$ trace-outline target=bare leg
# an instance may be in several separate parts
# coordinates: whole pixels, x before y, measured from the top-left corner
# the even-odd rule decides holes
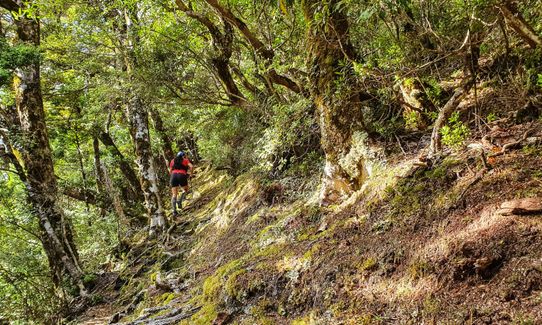
[[[178,191],[178,187],[173,187],[171,188],[172,192],[171,205],[172,205],[173,213],[175,216],[177,213],[177,201]]]
[[[187,185],[182,187],[183,191],[183,193],[182,193],[179,201],[179,205],[182,209],[182,203],[185,198],[187,193],[188,193],[189,189],[189,186]]]

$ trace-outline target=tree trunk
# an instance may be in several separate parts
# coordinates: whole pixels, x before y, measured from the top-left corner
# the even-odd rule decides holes
[[[169,192],[169,162],[175,155],[175,154],[172,148],[172,143],[165,127],[161,116],[159,112],[154,108],[150,108],[150,115],[153,122],[153,125],[156,132],[161,141],[161,148],[160,155],[156,155],[155,160],[156,172],[158,173],[158,177],[160,188],[162,193],[167,196]]]
[[[70,221],[64,217],[63,213],[56,204],[58,193],[56,179],[54,173],[52,156],[45,121],[45,117],[40,82],[40,63],[36,63],[15,70],[14,86],[17,112],[22,135],[21,148],[21,153],[25,168],[28,194],[27,198],[33,213],[39,217],[40,235],[52,272],[54,282],[58,285],[64,276],[68,276],[81,289],[81,294],[85,294],[85,289],[81,279],[83,272],[79,264],[78,254],[73,239],[72,226]],[[17,33],[20,41],[36,46],[40,44],[40,29],[38,21],[23,16],[16,19]]]
[[[135,147],[136,160],[139,170],[139,176],[141,187],[145,200],[145,205],[147,210],[147,214],[150,219],[150,233],[159,232],[165,228],[165,216],[158,186],[158,180],[154,164],[148,125],[148,115],[143,102],[139,97],[134,90],[127,106],[127,117],[130,123],[131,132]]]
[[[126,179],[130,185],[131,199],[135,199],[137,201],[142,201],[143,199],[141,188],[137,175],[130,163],[124,156],[117,147],[109,134],[105,132],[100,132],[99,135],[100,141],[108,148],[111,153],[115,158],[123,175]]]
[[[312,0],[306,0],[303,7],[306,19],[310,21],[308,31],[310,83],[310,90],[311,96],[318,110],[321,133],[321,144],[325,154],[325,166],[320,200],[323,205],[334,203],[346,197],[356,190],[360,188],[368,174],[370,159],[373,154],[368,144],[369,139],[365,131],[361,106],[362,96],[359,92],[351,61],[356,56],[353,48],[349,40],[349,25],[345,11],[337,11],[339,0],[331,0],[326,7],[319,6],[320,1]],[[325,24],[320,21],[314,22],[315,15],[325,16]]]
[[[518,10],[516,5],[513,1],[507,0],[497,6],[505,18],[509,26],[526,42],[533,48],[540,47],[542,46],[542,39],[530,25],[526,21]]]
[[[104,172],[102,168],[102,167],[99,144],[99,140],[97,136],[93,136],[93,144],[94,164],[95,172],[97,189],[99,194],[105,194],[104,183],[105,185],[105,179]]]
[[[160,138],[162,146],[162,154],[165,165],[168,166],[170,160],[174,158],[175,154],[172,147],[172,143],[165,127],[161,116],[159,112],[155,109],[150,109],[150,114],[153,121],[154,129],[155,127],[156,132]]]

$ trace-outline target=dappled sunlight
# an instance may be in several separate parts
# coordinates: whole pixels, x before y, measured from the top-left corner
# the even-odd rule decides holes
[[[387,278],[372,276],[366,278],[362,278],[360,282],[361,284],[358,289],[354,289],[353,294],[361,296],[369,300],[375,300],[391,304],[396,304],[403,303],[408,304],[425,297],[435,292],[438,288],[438,282],[435,276],[425,276],[420,278],[414,279],[409,275],[405,275],[399,278],[393,277]]]
[[[233,193],[227,195],[227,197],[221,199],[216,207],[211,214],[211,221],[217,228],[222,230],[228,227],[231,223],[231,219],[243,214],[244,211],[254,205],[259,199],[257,192],[259,186],[256,182],[250,181],[235,189],[234,189]]]
[[[462,229],[451,233],[445,233],[433,240],[425,243],[421,246],[417,253],[417,257],[428,259],[436,259],[448,256],[450,252],[450,244],[464,242],[470,240],[474,240],[479,238],[480,234],[502,225],[512,223],[516,218],[512,216],[507,217],[494,213],[498,210],[496,206],[489,206],[482,211],[479,216]],[[469,216],[465,216],[467,219]]]

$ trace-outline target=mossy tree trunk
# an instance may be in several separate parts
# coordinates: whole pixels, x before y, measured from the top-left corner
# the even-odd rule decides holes
[[[162,233],[166,226],[165,212],[160,194],[158,174],[157,175],[151,143],[149,125],[149,110],[146,103],[140,95],[141,90],[136,88],[137,80],[135,74],[139,64],[136,54],[136,47],[140,46],[140,41],[137,33],[138,15],[135,11],[137,10],[137,5],[136,7],[125,11],[126,31],[124,42],[126,46],[125,58],[125,62],[127,74],[130,81],[130,86],[126,88],[130,95],[126,103],[126,116],[130,126],[130,131],[135,149],[136,161],[139,171],[139,179],[145,202],[145,206],[147,210],[147,215],[150,221],[150,235]]]
[[[39,219],[40,236],[52,273],[53,281],[58,285],[65,277],[70,279],[85,295],[85,290],[82,280],[83,271],[80,266],[78,252],[73,239],[72,222],[64,216],[63,211],[57,206],[58,188],[54,171],[52,155],[47,132],[40,80],[40,65],[38,61],[15,69],[14,83],[15,99],[18,118],[16,120],[19,128],[21,139],[19,147],[24,167],[24,174],[19,174],[27,189],[27,199],[32,211]],[[18,41],[34,46],[40,46],[40,22],[36,19],[30,18],[23,14],[13,18],[17,31]],[[20,1],[16,2],[9,1],[0,3],[3,8],[15,11],[6,4],[15,6],[19,9],[24,9],[27,4]]]
[[[139,178],[144,198],[148,216],[150,220],[150,229],[151,233],[160,232],[165,228],[165,215],[158,185],[159,183],[154,162],[150,139],[148,113],[142,100],[136,92],[132,92],[132,96],[129,101],[127,107],[127,115],[129,120],[132,137],[135,147],[136,162],[139,170]]]
[[[325,155],[325,166],[321,196],[321,203],[325,205],[339,201],[361,187],[366,176],[365,159],[368,139],[364,125],[361,103],[366,97],[359,90],[352,62],[357,57],[349,38],[349,25],[346,12],[337,9],[339,0],[332,0],[325,3],[314,0],[305,0],[303,4],[304,13],[308,23],[310,94],[318,110],[321,133],[321,142]]]

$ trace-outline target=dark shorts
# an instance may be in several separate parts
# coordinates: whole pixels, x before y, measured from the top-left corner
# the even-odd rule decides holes
[[[172,173],[170,177],[170,183],[171,187],[175,187],[179,186],[183,187],[188,185],[188,174]]]

